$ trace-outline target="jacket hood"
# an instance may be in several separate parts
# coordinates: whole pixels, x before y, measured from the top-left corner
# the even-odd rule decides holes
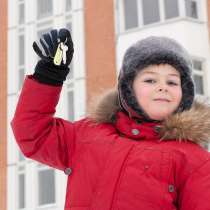
[[[210,142],[210,107],[207,103],[203,103],[196,101],[192,105],[191,109],[172,115],[162,122],[157,128],[159,135],[160,133],[161,140],[168,140],[187,141],[191,141],[197,144],[202,145],[207,142]],[[118,100],[118,92],[115,90],[111,90],[101,97],[90,112],[89,117],[97,123],[114,123],[115,119],[116,113],[121,110]]]

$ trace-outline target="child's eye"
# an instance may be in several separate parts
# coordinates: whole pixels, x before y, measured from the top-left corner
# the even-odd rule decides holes
[[[178,86],[178,84],[176,82],[172,81],[168,81],[168,84],[174,86]]]
[[[153,79],[146,79],[148,80],[144,80],[144,82],[149,83],[153,83],[157,82]]]

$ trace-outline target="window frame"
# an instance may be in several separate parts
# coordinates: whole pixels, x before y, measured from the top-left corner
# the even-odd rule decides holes
[[[196,0],[189,0],[195,2],[196,2],[197,6],[197,15],[198,17],[197,18],[193,17],[187,15],[187,6],[186,1],[188,0],[184,0],[185,2],[184,3],[185,17],[193,20],[200,20],[200,9],[201,11],[200,5],[200,1]]]
[[[65,24],[66,28],[68,23],[69,24],[70,22],[71,26],[71,31],[70,29],[72,38],[72,40],[74,35],[73,32],[73,26],[72,13],[72,9],[71,11],[67,11],[65,17]],[[70,68],[70,72],[69,75],[67,75],[66,83],[69,84],[74,83],[74,60],[73,58],[69,67]],[[72,70],[72,74],[71,72]]]
[[[17,182],[17,193],[18,191],[17,198],[17,208],[18,210],[22,210],[26,208],[27,203],[26,198],[26,192],[27,188],[26,183],[26,167],[27,159],[22,155],[21,151],[18,150],[17,153],[17,178],[16,176]],[[24,206],[22,209],[20,206],[20,198],[19,194],[20,186],[20,182],[19,177],[20,175],[24,175]],[[21,154],[24,158],[22,160],[20,157]]]
[[[70,0],[65,0],[65,5],[64,3],[65,7],[65,12],[68,12],[72,10],[72,3],[74,1]],[[70,7],[67,7],[67,5],[69,5],[67,2],[68,1],[72,2],[70,4]]]
[[[140,21],[140,17],[139,12],[138,12],[140,8],[139,9],[139,5],[140,1],[138,0],[136,0],[137,6],[137,26],[132,28],[126,29],[126,23],[125,19],[126,21],[125,12],[125,6],[124,1],[126,0],[122,0],[123,2],[121,10],[123,14],[123,27],[126,31],[129,30],[134,29],[139,27]]]
[[[163,12],[162,8],[163,4],[162,5],[162,0],[155,0],[159,2],[157,2],[159,9],[158,7],[159,11],[158,9],[159,17],[159,21],[149,23],[141,25],[143,26],[141,27],[145,27],[155,24],[162,22],[163,15],[162,12]],[[144,0],[139,0],[141,1],[142,11],[141,9],[142,13],[141,14],[144,14],[143,9],[143,2]],[[142,15],[142,22],[143,20],[142,24],[144,22],[143,19],[144,21],[144,16]],[[146,1],[148,0],[145,0]]]
[[[38,20],[42,20],[53,16],[54,12],[54,2],[53,1],[49,1],[52,2],[52,11],[49,13],[44,14],[40,14],[38,13],[39,9],[39,3],[37,2],[42,1],[44,0],[36,0],[36,19]]]
[[[197,75],[202,77],[203,87],[203,94],[196,93],[196,86],[195,89],[195,94],[198,96],[205,97],[207,93],[206,86],[206,79],[205,75],[206,75],[205,69],[204,65],[205,67],[205,60],[203,58],[193,57],[192,58],[192,75],[194,79],[194,75]],[[201,68],[203,69],[199,70],[194,68],[193,61],[196,61],[201,62]]]
[[[26,61],[25,63],[26,59],[25,58],[26,54],[25,45],[26,47],[25,42],[25,31],[24,26],[21,26],[18,30],[17,41],[18,45],[17,46],[17,56],[18,54],[17,59],[18,67],[17,84],[17,91],[20,91],[24,81],[25,73],[25,67]],[[20,53],[20,36],[23,36],[24,47],[23,50],[24,50],[23,57],[24,55],[23,60],[23,64],[20,64],[20,57],[18,57],[22,55],[22,52],[20,55],[19,51]],[[20,78],[20,74],[22,70],[24,71],[23,78]]]
[[[163,6],[163,11],[164,15],[163,19],[166,21],[167,21],[177,18],[181,17],[181,9],[180,6],[181,8],[179,0],[176,0],[177,2],[178,16],[177,16],[170,18],[166,18],[166,6],[165,1],[167,0],[162,0],[164,1],[161,1],[163,5],[162,8]]]
[[[66,113],[67,119],[71,121],[75,120],[75,102],[74,97],[75,99],[75,93],[74,89],[76,81],[74,70],[74,60],[73,58],[69,67],[70,68],[70,72],[64,84],[65,88],[65,92],[66,108]],[[65,10],[65,25],[67,28],[67,24],[71,23],[71,32],[72,40],[74,35],[73,26],[73,9],[71,6],[71,10]],[[72,102],[73,109],[73,113],[72,120],[69,116],[69,111],[68,109],[69,105],[68,94],[69,92],[73,92],[73,104]],[[72,70],[72,75],[71,73]]]
[[[75,96],[74,85],[73,83],[69,85],[67,85],[66,92],[66,100],[67,104],[66,108],[67,106],[66,115],[68,120],[72,122],[73,121],[75,120]],[[73,96],[73,100],[72,104],[69,104],[69,98],[68,96],[69,92],[72,92]],[[73,109],[73,114],[74,115],[70,116],[68,107],[70,106],[70,105],[74,107],[70,107]]]
[[[44,165],[40,163],[36,163],[35,168],[36,166],[36,184],[37,182],[36,189],[36,194],[35,192],[36,198],[36,207],[39,208],[52,208],[56,206],[58,201],[57,202],[56,190],[57,192],[56,185],[56,172],[55,170],[57,169],[54,169],[46,165]],[[42,171],[46,171],[48,170],[53,171],[54,175],[54,203],[40,204],[39,203],[39,194],[38,196],[39,190],[39,172]]]
[[[18,25],[22,25],[25,24],[25,1],[23,0],[19,0],[18,3]],[[23,12],[23,21],[20,21],[20,6],[23,5],[23,9],[24,7]]]
[[[179,15],[177,17],[169,18],[166,19],[165,4],[165,0],[158,0],[159,4],[159,7],[160,21],[159,21],[144,25],[143,22],[143,11],[142,13],[143,8],[142,4],[142,0],[137,0],[137,6],[138,22],[138,26],[133,28],[126,29],[125,26],[125,20],[124,5],[124,1],[120,0],[115,0],[117,1],[116,6],[117,4],[117,10],[119,10],[119,12],[117,12],[119,16],[120,17],[116,19],[119,21],[119,33],[128,32],[138,29],[146,28],[147,27],[151,27],[149,26],[160,24],[179,19],[183,19],[184,18],[190,20],[196,21],[200,21],[201,17],[200,12],[201,14],[201,2],[200,2],[197,0],[193,0],[191,1],[196,1],[197,5],[197,8],[198,18],[196,18],[188,17],[186,13],[186,6],[185,1],[183,4],[183,0],[177,0],[178,9],[178,13]]]
[[[17,180],[18,186],[18,197],[17,195],[18,199],[18,209],[21,210],[26,208],[26,173],[24,172],[19,172],[18,170],[18,177],[17,175],[18,182]],[[24,188],[22,193],[20,193],[20,176],[23,176],[24,178],[23,182],[24,181],[23,185],[24,183]],[[23,196],[23,207],[19,206],[21,205],[20,202],[21,204],[20,200],[20,196]]]

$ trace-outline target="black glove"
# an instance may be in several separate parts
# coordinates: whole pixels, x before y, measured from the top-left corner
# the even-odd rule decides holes
[[[33,42],[33,48],[37,55],[41,58],[38,62],[35,68],[35,71],[32,77],[42,83],[58,86],[62,85],[66,78],[69,72],[69,67],[68,67],[72,59],[74,51],[72,39],[69,30],[63,28],[58,31],[56,30],[51,30],[49,33],[43,34],[41,40],[40,38],[40,43],[42,47],[42,51],[36,42]]]

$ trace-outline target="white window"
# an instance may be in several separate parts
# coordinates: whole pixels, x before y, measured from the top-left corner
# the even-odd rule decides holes
[[[174,18],[179,16],[179,9],[178,0],[164,0],[164,4],[165,18],[166,19]]]
[[[55,202],[55,171],[52,169],[46,169],[46,167],[40,167],[38,171],[38,190],[37,194],[38,198],[38,205],[40,206],[50,204],[54,204]]]
[[[123,30],[127,30],[139,27],[143,27],[145,25],[151,24],[156,22],[160,22],[161,18],[160,13],[160,4],[159,0],[122,0],[123,4],[120,6],[121,10],[120,14],[122,14],[123,18],[122,17],[123,23]],[[160,0],[162,1],[164,0]]]
[[[25,174],[23,173],[19,173],[18,176],[18,208],[21,209],[25,208]]]
[[[67,110],[68,120],[73,121],[74,121],[74,94],[73,90],[68,90],[67,93],[67,103],[68,101],[67,106]]]
[[[24,34],[20,34],[22,35],[19,35],[19,41],[18,39],[19,49],[18,55],[19,59],[19,66],[20,66],[24,65],[25,61],[25,49],[24,51],[25,43],[25,39]]]
[[[53,13],[53,1],[51,0],[37,0],[37,17],[38,19],[47,17],[52,15]]]
[[[18,0],[17,8],[18,12],[18,31],[17,42],[18,46],[17,49],[18,69],[17,82],[18,86],[17,90],[18,92],[21,88],[22,87],[25,75],[25,28],[24,30],[25,26],[25,1],[23,0]]]
[[[204,95],[204,77],[203,62],[199,60],[193,59],[193,77],[195,84],[195,90],[196,94],[203,95]]]
[[[198,2],[195,0],[185,0],[186,14],[186,16],[197,19],[198,17],[198,4],[197,6]]]
[[[18,177],[17,175],[18,183],[17,181],[18,185],[18,192],[17,196],[18,202],[18,209],[24,209],[26,206],[26,201],[25,197],[26,193],[25,193],[26,188],[25,183],[25,159],[21,153],[22,152],[18,151],[18,155],[19,155],[17,164],[18,172]]]
[[[19,24],[23,24],[25,21],[25,7],[24,2],[20,2],[18,8],[18,22]]]
[[[66,0],[66,6],[65,4],[66,8],[66,11],[70,11],[72,8],[72,0]]]
[[[66,91],[67,111],[66,109],[67,118],[69,121],[73,121],[75,120],[74,99],[74,84],[75,80],[74,75],[74,64],[73,66],[74,60],[72,60],[69,66],[70,70],[69,74],[67,76],[66,83],[67,91]],[[70,30],[72,38],[73,40],[73,36],[72,17],[72,11],[67,11],[66,16],[66,28]],[[69,1],[67,0],[66,3],[71,1]]]
[[[145,25],[153,23],[161,21],[160,20],[160,16],[159,1],[157,0],[142,0],[142,4],[143,20],[143,24]]]
[[[67,29],[69,29],[71,33],[71,37],[72,35],[72,25],[71,21],[67,22],[66,25]]]
[[[122,0],[118,0],[119,2],[121,18],[119,19],[122,20],[121,26],[122,30],[127,30],[135,28],[140,28],[150,24],[167,21],[169,19],[186,16],[193,18],[198,18],[198,0]],[[183,15],[183,11],[185,10],[184,14]]]
[[[132,28],[138,27],[139,23],[138,25],[138,13],[137,0],[124,0],[124,18],[125,28],[126,30]]]
[[[72,38],[73,40],[73,36],[72,25],[71,16],[68,16],[66,19],[66,28],[70,30]],[[73,71],[74,67],[73,69],[73,59],[69,66],[70,70],[69,74],[67,75],[67,79],[68,81],[73,79],[74,74]]]
[[[19,89],[19,91],[22,87],[25,76],[25,69],[22,67],[20,67],[19,70],[19,87],[18,85]]]
[[[18,69],[19,71],[18,78],[18,83],[19,89],[21,88],[23,83],[25,71],[24,72],[25,66],[25,35],[23,34],[19,34],[18,41],[18,67],[19,65]]]

